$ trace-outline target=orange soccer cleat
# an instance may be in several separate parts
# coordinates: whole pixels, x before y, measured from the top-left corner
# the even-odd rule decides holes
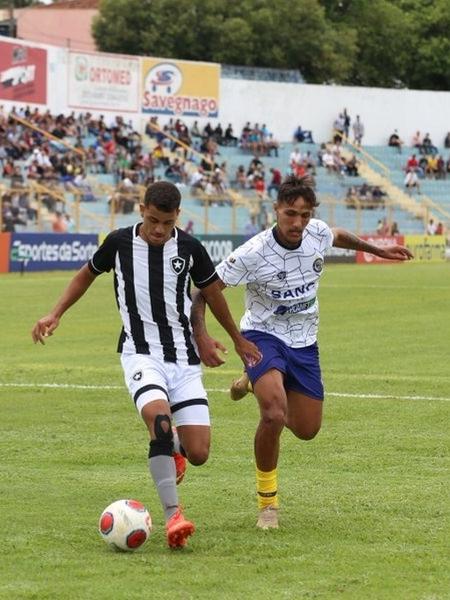
[[[185,519],[179,507],[177,511],[167,522],[166,527],[167,541],[170,548],[180,548],[185,546],[187,542],[187,538],[195,532],[195,525],[191,522]]]

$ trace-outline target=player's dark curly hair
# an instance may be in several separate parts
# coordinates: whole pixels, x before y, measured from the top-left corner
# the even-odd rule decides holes
[[[181,200],[181,194],[177,187],[172,183],[165,181],[159,181],[149,185],[145,193],[144,204],[147,207],[151,205],[164,212],[171,212],[179,208]]]
[[[284,202],[290,205],[294,203],[297,198],[302,197],[306,203],[310,205],[311,208],[316,207],[319,205],[316,195],[313,188],[313,181],[310,175],[306,175],[302,177],[298,177],[291,175],[286,177],[282,183],[278,192],[277,199],[278,202]]]

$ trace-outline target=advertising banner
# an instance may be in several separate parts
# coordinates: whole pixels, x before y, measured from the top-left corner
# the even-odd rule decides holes
[[[0,233],[0,273],[5,273],[9,272],[9,259],[10,241],[11,233]]]
[[[0,41],[0,99],[18,102],[41,104],[47,104],[47,50],[24,45],[19,42],[11,43]]]
[[[404,245],[405,238],[401,235],[391,236],[379,236],[375,235],[371,236],[365,235],[360,235],[361,239],[368,241],[368,242],[377,246],[385,246],[398,244],[399,245]],[[369,264],[392,263],[392,260],[386,260],[368,253],[357,251],[356,254],[356,262],[360,264]]]
[[[218,264],[224,259],[228,257],[234,249],[245,242],[249,238],[243,235],[226,235],[222,234],[218,235],[210,234],[202,234],[195,236],[200,240],[210,256],[215,266]]]
[[[428,262],[438,262],[446,260],[446,247],[445,236],[441,235],[428,236],[424,235],[405,235],[405,244],[414,255],[415,261]]]
[[[335,247],[332,247],[325,251],[325,260],[326,264],[331,263],[356,263],[356,256],[354,251]]]
[[[53,233],[43,234],[22,234],[14,233],[11,238],[10,253],[10,272],[31,271],[67,270],[79,269],[92,257],[98,246],[98,235],[88,234],[57,234]]]
[[[197,63],[185,61],[175,61],[156,58],[142,58],[142,112],[153,114],[173,115],[178,117],[187,116],[213,118],[218,117],[219,107],[220,65],[211,63]]]
[[[114,56],[98,53],[69,52],[68,82],[68,103],[70,107],[100,110],[115,110],[123,112],[139,112],[139,79],[140,71],[138,58],[119,56]]]

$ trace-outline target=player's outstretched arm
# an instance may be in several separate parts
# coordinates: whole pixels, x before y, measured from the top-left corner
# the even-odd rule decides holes
[[[45,344],[45,338],[51,336],[54,330],[58,327],[60,319],[65,312],[85,293],[96,277],[90,270],[86,264],[80,270],[73,278],[50,313],[37,321],[34,326],[31,333],[34,343],[40,342],[41,344]]]
[[[244,338],[239,331],[232,317],[222,291],[225,286],[222,281],[216,281],[210,285],[201,289],[201,293],[198,293],[194,299],[191,314],[191,321],[202,362],[207,366],[214,367],[224,363],[217,350],[226,351],[222,344],[209,336],[206,329],[205,316],[205,299],[208,304],[213,314],[222,327],[227,331],[234,343],[236,351],[245,365],[256,364],[261,359],[261,355],[256,345]]]
[[[339,228],[332,228],[333,236],[334,236],[333,245],[335,247],[353,250],[359,250],[365,252],[370,253],[385,259],[402,261],[414,259],[413,255],[408,248],[400,245],[392,245],[383,247],[379,247],[364,240],[349,231]]]

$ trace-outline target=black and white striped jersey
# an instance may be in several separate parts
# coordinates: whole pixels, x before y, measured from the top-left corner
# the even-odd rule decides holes
[[[140,222],[133,226],[116,230],[110,233],[88,263],[92,273],[96,275],[114,269],[114,285],[117,304],[123,324],[118,346],[118,352],[128,353],[149,354],[166,362],[186,363],[191,365],[200,363],[190,324],[191,299],[190,294],[190,278],[198,288],[206,287],[218,278],[210,258],[200,241],[175,227],[171,238],[164,245],[151,247],[139,235]]]

